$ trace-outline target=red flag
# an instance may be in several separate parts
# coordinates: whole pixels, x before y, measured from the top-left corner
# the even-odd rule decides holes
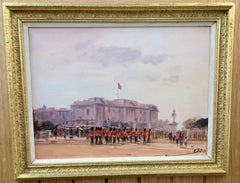
[[[122,85],[118,82],[118,89],[122,90],[120,89],[122,89]]]

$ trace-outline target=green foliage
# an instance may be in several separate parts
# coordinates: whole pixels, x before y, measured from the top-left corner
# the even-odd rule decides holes
[[[191,118],[190,118],[183,122],[183,127],[184,125],[185,129],[189,129],[193,127],[195,124],[197,120],[198,122],[199,118],[195,117]]]
[[[49,121],[44,121],[42,122],[41,122],[39,126],[40,126],[40,129],[45,130],[51,130],[55,128],[55,126],[53,122]]]
[[[206,119],[202,118],[197,121],[196,122],[194,126],[192,127],[202,128],[208,126],[208,118],[204,118]]]
[[[190,118],[183,122],[183,127],[184,125],[185,129],[188,129],[196,127],[196,128],[200,128],[204,127],[208,125],[208,118],[204,119],[203,118],[199,119],[200,118],[192,117],[194,118]]]
[[[40,130],[39,129],[39,124],[38,120],[34,120],[34,131]]]

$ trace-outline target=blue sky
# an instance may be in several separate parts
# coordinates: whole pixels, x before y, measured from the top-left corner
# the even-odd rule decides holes
[[[157,105],[159,109],[159,119],[171,119],[171,114],[174,107],[177,114],[176,121],[181,122],[190,117],[208,117],[209,75],[210,45],[210,27],[148,27],[133,27],[75,28],[29,28],[29,41],[33,104],[34,109],[40,107],[44,104],[50,107],[54,107],[58,108],[63,107],[69,108],[73,101],[77,100],[81,100],[93,97],[103,97],[107,99],[117,99],[117,83],[120,82],[123,88],[120,92],[120,98],[131,99],[144,103]]]

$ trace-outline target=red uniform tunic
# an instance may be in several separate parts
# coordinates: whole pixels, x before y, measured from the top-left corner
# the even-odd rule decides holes
[[[144,137],[147,137],[147,131],[144,131],[143,134]]]
[[[96,130],[95,136],[100,136],[100,130]]]
[[[90,137],[94,137],[94,135],[95,135],[93,130],[91,130],[90,133]]]

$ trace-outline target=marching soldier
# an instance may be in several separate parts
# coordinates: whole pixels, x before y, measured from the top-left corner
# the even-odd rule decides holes
[[[114,128],[112,133],[113,143],[113,145],[116,141],[117,132],[115,128]]]
[[[135,143],[139,142],[138,141],[138,133],[137,128],[136,128],[134,133]]]
[[[99,144],[103,144],[103,140],[102,140],[104,136],[103,133],[102,127],[100,127],[99,130]]]
[[[143,143],[146,143],[147,136],[147,132],[145,127],[143,133]]]
[[[151,137],[151,129],[149,129],[147,135],[147,142],[150,143]]]
[[[99,144],[100,131],[99,127],[96,127],[95,136],[95,144]]]
[[[133,133],[133,129],[131,128],[129,133],[130,143],[132,143]]]
[[[123,131],[122,129],[121,140],[122,138],[122,143],[124,143],[127,138],[127,130],[125,128]]]
[[[94,134],[95,136],[94,132],[94,128],[92,127],[91,126],[89,137],[90,135],[91,143],[92,144],[94,144]]]
[[[107,145],[109,142],[108,135],[109,131],[107,127],[105,130],[104,128],[104,132],[105,142]]]
[[[110,143],[111,145],[112,141],[112,133],[113,131],[111,127],[108,132],[108,143]]]

